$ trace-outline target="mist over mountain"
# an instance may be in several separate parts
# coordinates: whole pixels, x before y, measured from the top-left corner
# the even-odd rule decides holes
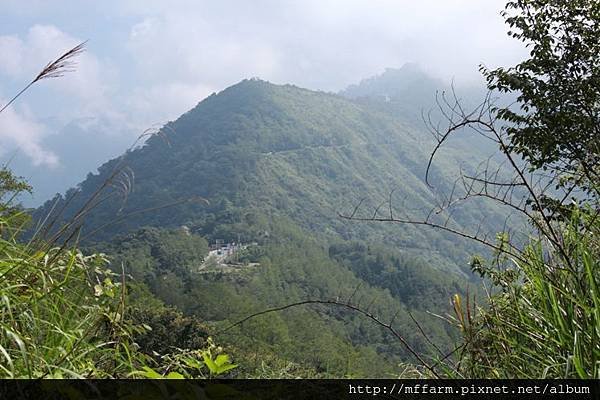
[[[449,85],[441,80],[433,77],[424,72],[420,66],[414,63],[408,63],[399,68],[387,68],[382,74],[367,78],[356,84],[351,85],[338,94],[353,99],[364,98],[366,97],[377,98],[386,102],[394,101],[403,103],[407,111],[420,111],[420,108],[429,108],[435,104],[435,94],[439,91],[445,90]]]
[[[490,395],[498,391],[482,380],[568,380],[565,393],[596,393],[600,387],[588,382],[600,376],[600,145],[600,5],[599,1],[421,2],[318,1],[253,3],[241,1],[98,2],[82,5],[6,0],[0,17],[5,32],[0,37],[0,148],[6,160],[0,168],[0,299],[0,377],[11,379],[84,379],[137,380],[132,385],[18,385],[3,392],[17,396],[109,394],[160,397],[177,393],[199,397],[315,398],[440,393],[438,381],[473,381],[441,392]],[[365,380],[383,378],[400,382],[377,390]],[[183,385],[152,384],[161,379],[188,380]],[[545,388],[544,393],[564,393],[562,382]]]

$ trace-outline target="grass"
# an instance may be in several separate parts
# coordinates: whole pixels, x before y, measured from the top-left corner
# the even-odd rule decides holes
[[[563,248],[568,250],[567,257],[542,239],[531,242],[523,251],[524,261],[514,261],[514,268],[495,274],[487,274],[501,291],[489,296],[487,309],[478,308],[477,315],[471,323],[462,323],[467,352],[463,365],[468,376],[496,378],[571,378],[600,379],[600,278],[599,235],[600,227],[597,222],[590,222],[588,213],[576,210],[571,221],[563,226],[561,238]]]
[[[78,249],[62,250],[55,248],[45,251],[39,251],[19,243],[12,236],[0,239],[0,350],[0,376],[7,378],[111,377],[124,376],[133,371],[135,362],[143,360],[132,348],[129,339],[133,327],[124,320],[124,288],[111,272],[105,269],[106,261],[102,255],[84,256]],[[0,216],[0,225],[4,232],[11,222]]]

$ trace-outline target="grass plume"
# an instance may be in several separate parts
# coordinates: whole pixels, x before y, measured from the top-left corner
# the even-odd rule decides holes
[[[87,41],[85,41],[67,51],[55,60],[50,62],[37,74],[35,78],[20,91],[0,109],[0,114],[12,104],[12,103],[32,86],[36,83],[44,79],[58,78],[63,76],[66,73],[75,71],[76,62],[75,59],[82,53],[84,52]]]

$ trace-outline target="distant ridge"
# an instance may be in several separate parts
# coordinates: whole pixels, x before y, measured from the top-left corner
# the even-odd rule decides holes
[[[448,86],[443,81],[433,78],[421,69],[420,65],[413,63],[408,63],[399,68],[386,68],[383,73],[369,78],[363,79],[360,83],[351,85],[347,88],[340,92],[340,95],[350,98],[369,97],[386,97],[390,99],[403,99],[419,105],[423,102],[429,102],[434,96],[437,91],[445,89]]]

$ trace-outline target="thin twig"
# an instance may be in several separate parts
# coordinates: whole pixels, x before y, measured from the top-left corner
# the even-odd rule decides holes
[[[346,308],[359,313],[367,317],[380,326],[384,328],[400,341],[407,350],[426,368],[437,378],[442,378],[435,369],[420,356],[404,338],[400,333],[395,330],[390,324],[386,324],[373,314],[360,308],[348,303],[344,303],[334,300],[307,300],[293,303],[282,306],[269,309],[254,313],[246,317],[215,333],[215,336],[226,332],[237,326],[242,324],[249,320],[262,315],[270,313],[277,312],[294,307],[313,304],[332,305]]]

